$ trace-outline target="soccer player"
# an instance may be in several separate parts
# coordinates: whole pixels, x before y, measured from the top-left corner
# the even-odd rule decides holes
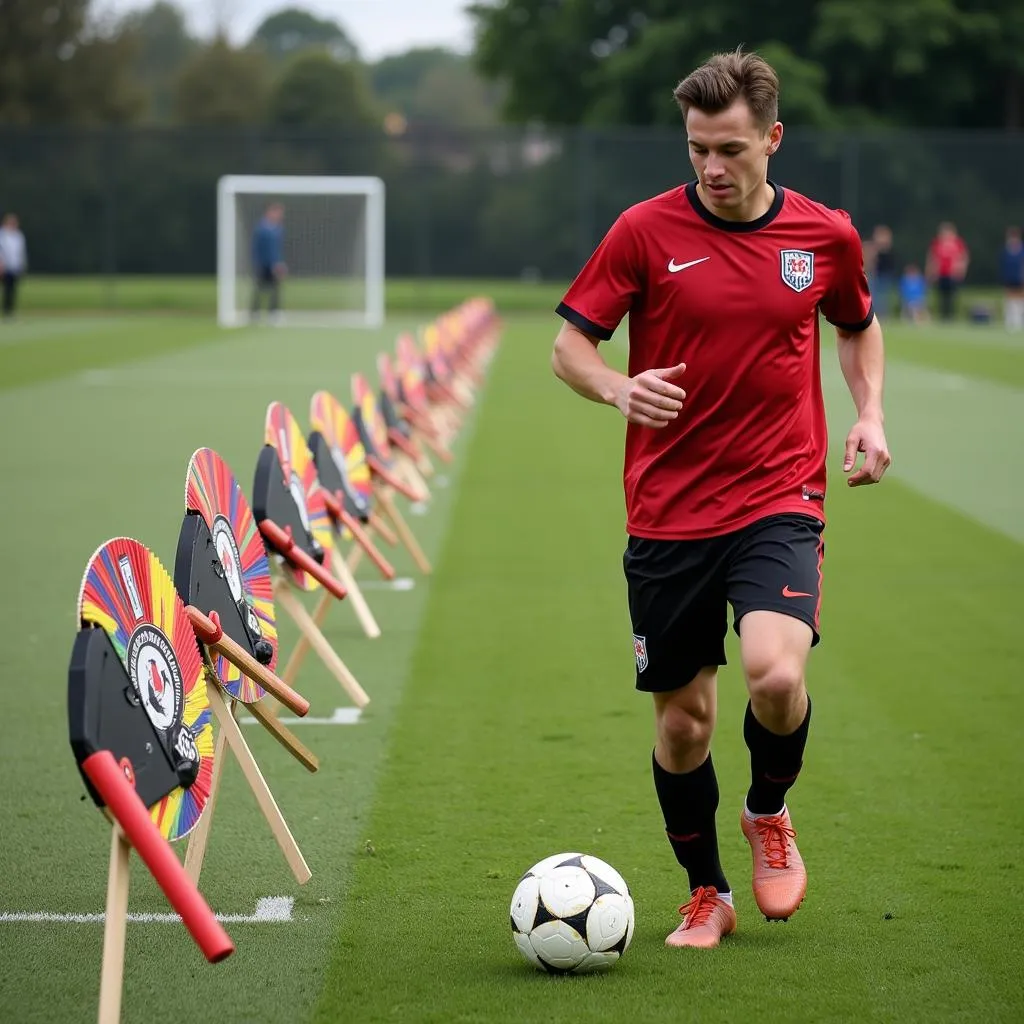
[[[264,215],[255,228],[252,240],[252,264],[254,279],[251,313],[258,317],[261,306],[261,297],[264,291],[268,292],[268,311],[272,316],[278,311],[280,300],[280,283],[286,271],[282,258],[284,209],[281,203],[273,202],[266,209]]]
[[[859,236],[848,217],[767,179],[768,161],[782,143],[777,74],[759,55],[737,51],[712,57],[679,84],[673,94],[682,111],[696,180],[633,206],[619,216],[557,306],[564,323],[554,344],[553,367],[556,375],[586,399],[614,406],[627,419],[624,476],[628,538],[624,561],[639,689],[653,693],[656,735],[651,767],[669,841],[689,880],[690,898],[680,910],[684,919],[665,941],[672,946],[712,947],[737,927],[731,888],[720,864],[716,828],[719,791],[710,749],[716,718],[716,676],[726,662],[727,604],[731,604],[749,698],[742,731],[750,753],[751,783],[738,817],[753,854],[753,896],[767,919],[787,919],[802,904],[807,880],[785,796],[801,770],[811,713],[804,672],[810,649],[819,641],[826,459],[826,423],[820,377],[819,310],[836,329],[839,362],[858,414],[845,442],[842,467],[853,487],[879,482],[890,462],[883,426],[883,336],[872,309]],[[629,375],[608,367],[597,348],[629,314]]]
[[[18,217],[13,213],[7,213],[0,224],[0,280],[2,280],[2,315],[5,320],[13,317],[16,307],[18,286],[27,269],[27,254],[25,238],[19,226]]]

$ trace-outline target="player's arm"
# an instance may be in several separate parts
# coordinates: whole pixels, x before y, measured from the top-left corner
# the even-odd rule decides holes
[[[609,339],[645,287],[644,257],[641,244],[625,213],[614,223],[573,283],[557,310],[564,322],[555,340],[552,364],[555,375],[579,394],[592,401],[616,407],[630,423],[661,429],[678,416],[686,393],[670,380],[681,375],[686,366],[646,370],[632,378],[608,366],[598,351],[600,341]]]
[[[583,397],[595,402],[615,406],[629,422],[654,428],[662,428],[677,417],[685,399],[685,392],[670,380],[685,372],[685,364],[666,369],[653,369],[645,371],[632,378],[608,366],[598,350],[599,339],[586,333],[567,321],[560,330],[555,342],[552,363],[556,376]]]
[[[891,462],[884,431],[883,394],[884,370],[884,343],[882,330],[877,317],[872,316],[870,323],[861,331],[852,331],[836,326],[838,356],[841,368],[857,412],[857,421],[847,437],[845,448],[843,470],[849,473],[853,468],[859,451],[865,453],[863,465],[848,478],[848,485],[853,486],[879,482]]]

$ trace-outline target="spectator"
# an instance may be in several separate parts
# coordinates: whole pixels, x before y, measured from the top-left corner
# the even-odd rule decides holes
[[[928,321],[928,315],[926,302],[927,282],[919,267],[915,264],[908,264],[904,269],[900,282],[900,299],[902,319],[916,323],[922,323]]]
[[[876,314],[882,319],[888,316],[890,307],[890,298],[895,279],[895,260],[893,250],[893,237],[891,229],[886,225],[878,225],[874,229],[870,242],[871,260],[868,272],[870,289]]]
[[[265,290],[268,294],[268,309],[271,317],[276,317],[280,303],[280,283],[287,271],[282,259],[284,207],[280,202],[272,202],[267,206],[264,215],[255,228],[252,239],[252,258],[253,288],[251,311],[253,317],[258,317],[261,306],[261,296]]]
[[[939,295],[939,312],[941,320],[948,321],[954,318],[956,293],[965,278],[969,263],[969,250],[952,223],[944,222],[939,225],[936,236],[929,247],[926,266],[926,274],[928,281],[936,285]]]
[[[1024,330],[1024,241],[1019,227],[1010,227],[1006,229],[1005,244],[1000,257],[1000,277],[1004,290],[1004,317],[1005,325],[1008,330]]]
[[[27,253],[24,235],[19,227],[18,217],[12,213],[7,213],[0,224],[0,274],[2,274],[2,314],[5,319],[11,318],[14,314],[16,306],[18,285],[27,268]]]

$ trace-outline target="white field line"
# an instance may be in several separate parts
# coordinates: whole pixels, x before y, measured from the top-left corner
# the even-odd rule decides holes
[[[361,708],[345,707],[343,708],[336,708],[330,717],[307,717],[303,718],[293,717],[282,717],[277,720],[281,723],[289,726],[302,725],[353,725],[359,722],[361,714]],[[257,725],[257,718],[247,716],[239,718],[239,725]]]
[[[216,920],[225,923],[291,923],[294,898],[278,896],[258,898],[254,914],[216,914]],[[105,913],[81,914],[38,912],[0,912],[0,923],[41,923],[96,924],[105,922]],[[172,913],[128,913],[127,920],[134,923],[180,923],[180,916]]]
[[[359,586],[361,590],[407,591],[411,591],[415,587],[416,583],[415,579],[406,577],[396,577],[395,579],[389,580],[375,580],[373,579],[359,582]]]

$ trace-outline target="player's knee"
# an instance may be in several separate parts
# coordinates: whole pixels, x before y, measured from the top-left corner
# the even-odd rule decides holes
[[[779,656],[773,658],[757,661],[747,666],[748,691],[753,704],[781,707],[789,706],[801,698],[805,685],[803,660],[799,658]]]
[[[706,749],[710,745],[714,722],[712,710],[701,706],[687,707],[671,703],[661,711],[658,723],[659,736],[664,746],[677,755],[683,755],[696,750]]]

